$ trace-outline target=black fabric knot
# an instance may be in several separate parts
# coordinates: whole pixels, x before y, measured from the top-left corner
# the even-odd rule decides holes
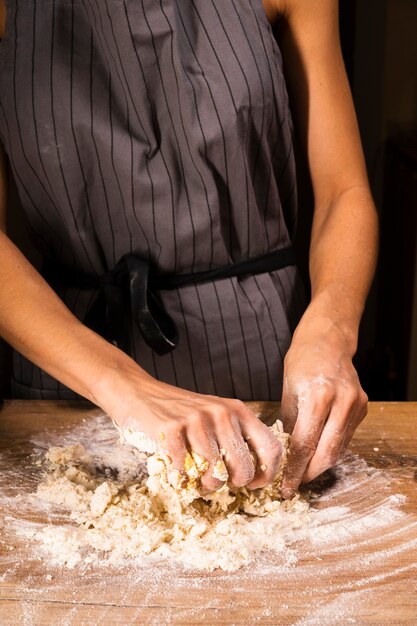
[[[134,254],[128,254],[122,257],[113,269],[100,276],[92,276],[75,269],[69,268],[55,261],[45,260],[42,270],[42,275],[56,291],[64,286],[81,289],[98,289],[98,295],[84,319],[85,324],[127,353],[132,355],[131,326],[132,321],[137,325],[146,343],[160,355],[166,354],[176,347],[179,337],[179,333],[175,323],[166,310],[158,293],[159,290],[179,288],[188,284],[193,284],[245,275],[271,272],[295,264],[295,254],[291,245],[250,259],[245,259],[232,264],[205,271],[186,274],[172,274],[158,275],[150,262]]]
[[[85,318],[86,325],[95,330],[128,354],[131,354],[131,326],[129,316],[135,322],[147,344],[160,355],[166,354],[176,347],[179,335],[178,330],[173,320],[167,312],[157,292],[152,290],[149,279],[151,266],[149,262],[132,254],[123,256],[114,268],[110,271],[98,278],[100,292],[96,300]]]

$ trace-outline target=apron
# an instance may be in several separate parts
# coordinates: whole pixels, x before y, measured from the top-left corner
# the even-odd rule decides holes
[[[0,45],[0,134],[34,241],[50,266],[62,267],[65,274],[95,278],[109,275],[126,258],[138,258],[162,276],[201,275],[290,247],[296,223],[297,195],[292,122],[280,51],[260,0],[54,0],[7,0],[6,35]],[[283,362],[294,329],[305,306],[303,289],[294,261],[278,269],[220,276],[158,289],[157,299],[177,331],[174,348],[162,354],[152,347],[132,315],[128,327],[130,354],[144,369],[159,380],[197,392],[250,400],[275,400],[281,397]],[[19,354],[14,354],[12,396],[21,398],[72,399],[76,395]],[[54,287],[75,316],[84,322],[97,301],[97,285],[55,280]]]

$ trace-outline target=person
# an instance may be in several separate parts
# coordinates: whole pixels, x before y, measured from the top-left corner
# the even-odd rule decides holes
[[[284,497],[291,497],[302,481],[309,481],[333,465],[366,414],[367,400],[351,360],[357,348],[358,327],[374,270],[377,244],[377,220],[339,40],[337,0],[265,0],[179,0],[124,2],[84,0],[27,3],[19,0],[1,1],[3,35],[0,51],[0,135],[2,146],[0,273],[0,333],[14,348],[13,395],[24,398],[86,398],[99,406],[123,428],[128,426],[159,442],[181,470],[187,450],[198,452],[210,462],[201,484],[208,491],[221,485],[211,472],[223,450],[231,486],[256,489],[274,480],[282,451],[269,430],[242,401],[282,399],[282,417],[293,438],[283,484]],[[314,191],[314,213],[310,254],[311,300],[305,308],[292,246],[297,210],[294,146],[295,132],[306,152]],[[6,159],[12,172],[33,238],[46,261],[38,273],[6,235]]]

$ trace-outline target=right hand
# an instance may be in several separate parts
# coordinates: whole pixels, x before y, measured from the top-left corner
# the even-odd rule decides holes
[[[283,447],[265,424],[241,401],[190,392],[156,380],[133,362],[123,373],[113,371],[113,376],[101,386],[102,392],[98,397],[98,403],[119,427],[143,432],[158,443],[161,450],[167,453],[176,469],[183,471],[186,452],[196,452],[209,462],[209,467],[202,477],[201,486],[205,492],[217,490],[223,483],[212,476],[216,462],[221,458],[221,448],[227,452],[223,458],[229,474],[229,486],[235,488],[246,486],[250,489],[260,488],[272,482],[276,478]],[[256,460],[256,469],[251,455],[251,451]]]
[[[246,486],[251,489],[262,487],[274,480],[279,465],[281,446],[269,429],[240,401],[193,393],[159,382],[150,376],[125,354],[81,323],[70,311],[6,235],[2,231],[5,222],[3,178],[0,150],[0,335],[27,358],[68,387],[98,405],[122,428],[128,427],[143,432],[160,444],[162,432],[164,446],[175,467],[183,471],[186,452],[194,451],[204,457],[210,464],[201,481],[203,490],[213,491],[222,484],[211,475],[222,448],[228,451],[224,459],[229,475],[230,487]],[[256,472],[245,439],[257,460]]]

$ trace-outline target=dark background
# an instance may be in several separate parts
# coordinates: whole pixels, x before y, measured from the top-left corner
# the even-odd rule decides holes
[[[417,230],[417,0],[341,0],[341,32],[346,62],[355,102],[371,186],[380,216],[381,237],[378,270],[362,325],[357,364],[364,387],[373,400],[417,400],[417,259],[416,252]]]
[[[363,385],[371,400],[417,400],[417,122],[417,0],[340,0],[340,29],[344,58],[356,108],[371,188],[380,216],[381,238],[379,264],[362,323],[358,351],[355,360]],[[299,263],[308,289],[308,261],[307,254],[313,202],[307,167],[302,155],[297,153],[300,215],[298,234]],[[11,184],[9,233],[35,264],[38,259],[28,240],[14,188]],[[0,340],[0,394],[7,397],[10,366],[10,352]]]
[[[364,387],[371,400],[417,400],[417,257],[416,253],[417,231],[417,0],[340,0],[340,30],[343,53],[357,113],[370,184],[379,215],[381,234],[379,261],[376,275],[361,326],[358,352],[354,360]],[[313,203],[309,176],[302,155],[298,155],[299,199],[299,216],[298,243],[299,261],[305,282],[309,282],[307,250]]]

